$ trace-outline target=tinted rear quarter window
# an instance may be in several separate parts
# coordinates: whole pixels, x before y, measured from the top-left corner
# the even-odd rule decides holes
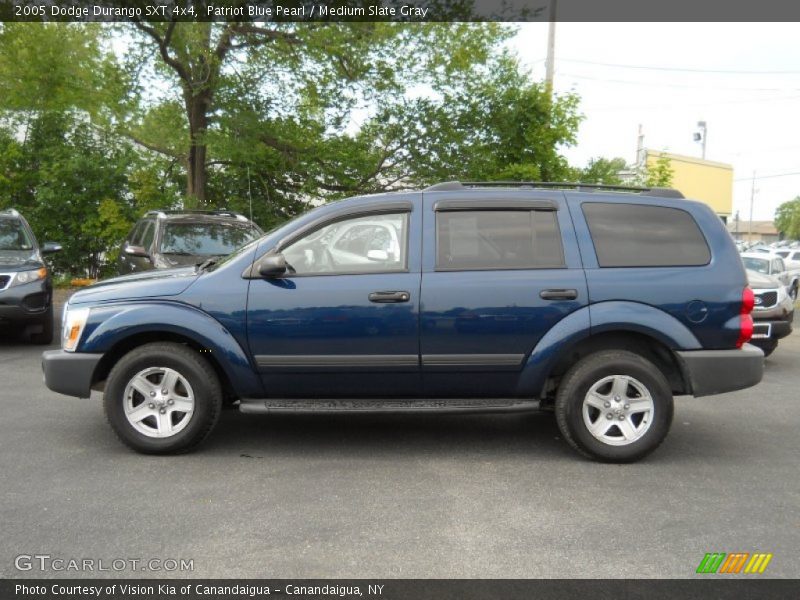
[[[675,266],[701,266],[709,263],[711,256],[707,242],[694,219],[687,211],[668,207],[637,204],[609,203],[585,203],[581,206],[591,234],[600,267],[652,267]]]
[[[458,210],[437,212],[437,269],[452,270],[520,269],[531,268],[559,268],[564,266],[563,252],[556,214],[554,211],[523,210]]]

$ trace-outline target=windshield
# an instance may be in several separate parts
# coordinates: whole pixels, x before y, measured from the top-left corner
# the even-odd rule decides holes
[[[14,219],[0,219],[0,250],[23,251],[28,251],[33,249],[33,244],[31,239],[27,232],[20,222]]]
[[[760,273],[769,275],[769,260],[762,259],[758,258],[748,257],[743,257],[742,260],[744,265],[746,269],[752,270]]]
[[[259,233],[252,225],[246,224],[220,223],[183,222],[166,224],[161,242],[161,253],[168,254],[203,256],[214,256],[227,255],[257,237]]]

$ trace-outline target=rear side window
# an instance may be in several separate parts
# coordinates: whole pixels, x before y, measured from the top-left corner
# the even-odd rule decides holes
[[[600,267],[652,267],[675,266],[699,266],[708,264],[711,257],[707,242],[692,216],[684,210],[672,208],[637,204],[597,203],[583,203],[582,209],[588,224]]]
[[[436,213],[437,241],[437,270],[471,270],[549,268],[564,268],[563,250],[555,211],[517,210],[458,210],[454,211],[440,211]]]

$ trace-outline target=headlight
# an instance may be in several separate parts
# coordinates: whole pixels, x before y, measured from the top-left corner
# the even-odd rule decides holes
[[[62,321],[62,347],[65,351],[74,352],[79,342],[91,309],[87,308],[71,309],[69,304],[66,304]]]
[[[783,302],[787,297],[788,293],[785,287],[781,286],[778,288],[777,295],[777,303],[779,304]]]
[[[47,276],[47,270],[44,266],[38,269],[18,272],[14,276],[11,286],[22,285],[46,278]]]

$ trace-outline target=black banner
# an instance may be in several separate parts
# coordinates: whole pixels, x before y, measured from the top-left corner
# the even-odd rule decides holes
[[[301,600],[318,600],[336,598],[351,600],[365,598],[387,600],[477,600],[492,599],[515,600],[592,598],[598,600],[647,600],[674,599],[765,600],[796,597],[799,581],[794,580],[698,578],[689,580],[463,580],[403,580],[389,579],[329,580],[275,579],[245,580],[114,580],[110,579],[14,580],[0,580],[0,597],[4,600],[62,600],[71,599],[120,600],[134,598],[150,600],[230,600],[286,598]]]
[[[788,0],[654,0],[82,0],[0,0],[0,21],[122,22],[134,20],[163,21],[321,22],[326,21],[387,21],[410,22],[495,21],[634,22],[699,22],[800,21],[800,3]]]

